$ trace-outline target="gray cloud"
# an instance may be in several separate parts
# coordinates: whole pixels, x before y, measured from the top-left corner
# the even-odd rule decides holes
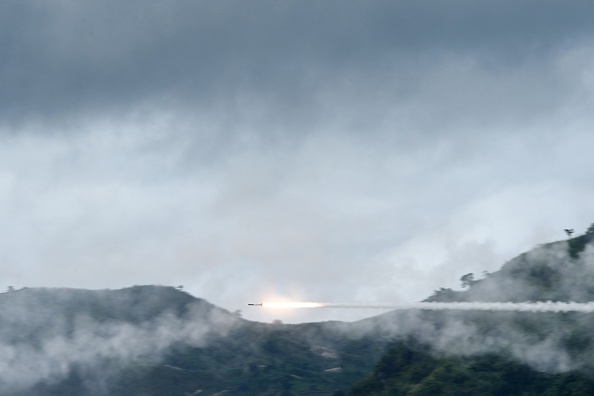
[[[70,118],[81,112],[124,111],[151,100],[196,108],[219,106],[232,109],[238,94],[255,95],[277,111],[304,107],[310,116],[319,104],[315,99],[321,86],[333,90],[350,80],[369,86],[369,78],[405,91],[416,90],[410,81],[394,81],[394,74],[424,68],[435,69],[445,56],[468,57],[496,73],[503,73],[526,64],[542,63],[544,68],[558,51],[586,41],[592,32],[589,16],[592,12],[591,6],[582,2],[561,5],[554,2],[508,2],[493,4],[486,2],[430,2],[418,3],[374,1],[363,6],[356,2],[291,2],[280,5],[270,1],[243,2],[104,2],[97,4],[62,1],[51,5],[41,2],[21,4],[12,2],[3,5],[3,27],[1,49],[5,59],[0,75],[3,87],[3,118],[18,121],[30,116]]]
[[[7,3],[0,5],[0,51],[7,56],[0,69],[0,230],[4,280],[18,286],[120,287],[138,283],[183,284],[193,293],[231,309],[241,308],[247,298],[279,297],[329,300],[411,300],[424,298],[433,288],[455,285],[460,274],[494,269],[514,255],[543,241],[561,237],[562,227],[585,228],[592,220],[591,156],[592,94],[591,6],[585,3],[525,2],[365,2],[130,2],[62,3]],[[272,319],[269,314],[250,312],[251,318]],[[274,313],[296,321],[302,314]],[[476,254],[487,255],[477,264]]]

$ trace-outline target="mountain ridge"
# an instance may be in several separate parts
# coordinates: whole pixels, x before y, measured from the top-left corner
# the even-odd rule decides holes
[[[112,290],[93,290],[62,288],[25,288],[0,294],[0,366],[0,396],[59,395],[97,396],[152,395],[264,395],[398,394],[407,395],[438,394],[464,394],[472,389],[479,394],[535,394],[546,391],[551,395],[576,389],[591,389],[594,372],[594,342],[591,336],[594,320],[591,314],[563,313],[393,311],[351,323],[332,321],[291,325],[252,322],[174,287],[148,285]],[[439,289],[425,301],[589,301],[594,298],[594,272],[592,232],[572,239],[541,245],[506,262],[500,270],[478,280],[464,276],[466,290]],[[530,386],[516,387],[509,383],[515,374],[521,372]],[[485,381],[474,381],[477,375]]]
[[[372,374],[357,382],[346,392],[336,394],[361,395],[548,395],[589,395],[594,393],[594,339],[590,330],[594,327],[594,314],[571,312],[564,313],[427,311],[423,312],[391,312],[366,320],[368,326],[388,331],[400,322],[400,334],[408,335],[382,357]],[[424,301],[463,302],[500,301],[509,302],[564,301],[590,302],[594,300],[594,225],[584,234],[568,240],[543,244],[510,260],[498,271],[478,280],[468,273],[461,278],[465,291],[441,288]]]

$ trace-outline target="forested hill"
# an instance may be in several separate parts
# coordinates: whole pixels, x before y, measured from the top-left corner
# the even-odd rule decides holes
[[[137,286],[119,290],[95,290],[28,288],[0,294],[0,396],[112,396],[213,395],[223,392],[227,395],[288,395],[315,392],[328,395],[345,388],[370,372],[390,341],[360,333],[350,335],[349,324],[334,322],[292,325],[251,322],[173,287],[151,286]]]
[[[371,375],[359,381],[345,394],[354,395],[594,395],[594,313],[532,313],[528,312],[426,311],[421,312],[392,312],[362,321],[366,326],[392,334],[396,332],[404,336],[401,342],[384,355]],[[499,301],[514,302],[537,301],[594,301],[594,226],[585,234],[568,240],[544,244],[511,260],[498,271],[476,281],[470,273],[462,277],[466,291],[439,289],[427,301]]]
[[[398,344],[383,356],[372,374],[354,385],[349,392],[337,392],[336,395],[367,396],[381,395],[400,396],[431,396],[440,395],[463,396],[586,396],[594,394],[594,379],[591,374],[580,371],[559,373],[548,373],[535,370],[527,365],[503,354],[486,353],[469,356],[448,355],[436,355],[424,345],[418,345],[412,342]]]
[[[137,286],[119,290],[95,290],[28,288],[0,293],[0,396],[64,396],[259,395],[330,395],[334,394],[373,395],[594,395],[594,336],[594,315],[581,313],[553,313],[446,311],[395,311],[353,323],[329,322],[293,325],[251,322],[176,288],[159,286]],[[464,276],[466,291],[439,289],[428,300],[435,301],[538,301],[543,300],[594,301],[594,259],[592,243],[594,232],[592,226],[588,233],[571,239],[542,245],[508,262],[500,270],[480,279]]]
[[[499,271],[488,274],[482,279],[475,279],[474,274],[465,274],[461,280],[463,285],[467,290],[459,291],[443,288],[435,292],[427,301],[505,301],[514,302],[537,301],[572,301],[579,302],[594,301],[594,228],[593,224],[585,234],[567,240],[549,243],[541,245],[528,252],[522,254],[505,264]]]

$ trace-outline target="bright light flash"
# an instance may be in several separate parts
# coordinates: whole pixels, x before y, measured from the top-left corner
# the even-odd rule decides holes
[[[312,302],[263,302],[261,307],[270,308],[320,308],[325,306],[321,303]]]

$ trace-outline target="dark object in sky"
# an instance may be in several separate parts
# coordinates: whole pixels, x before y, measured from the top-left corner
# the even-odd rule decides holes
[[[248,306],[258,306],[262,307],[263,305],[263,303],[248,303]]]
[[[572,237],[570,236],[574,233],[574,229],[565,229],[563,230],[567,233],[568,237]]]

